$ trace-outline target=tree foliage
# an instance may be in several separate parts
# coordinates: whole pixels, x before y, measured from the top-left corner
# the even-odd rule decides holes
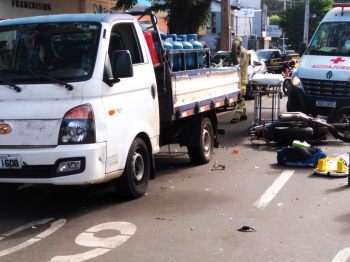
[[[261,6],[266,5],[267,7],[267,12],[269,16],[272,15],[276,14],[278,15],[282,10],[283,12],[284,4],[284,3],[279,0],[262,0],[261,2]]]
[[[293,8],[286,10],[282,12],[281,19],[279,25],[283,32],[288,38],[288,42],[293,49],[297,50],[299,45],[303,40],[304,30],[305,12],[304,1],[298,1]],[[314,18],[309,18],[309,32],[308,39],[310,40],[311,38],[324,16],[331,7],[333,0],[310,0],[309,8],[310,14],[314,14],[317,16]]]
[[[280,17],[276,15],[272,15],[271,17],[270,15],[269,24],[272,25],[279,25],[281,20],[281,17]],[[272,42],[274,46],[278,46],[278,43],[280,39],[277,37],[273,37],[272,40]]]
[[[166,17],[168,24],[169,32],[177,34],[181,34],[198,33],[199,28],[206,25],[210,16],[210,12],[211,0],[167,0],[163,1],[159,0],[154,0],[154,5],[147,9],[156,12],[164,11],[168,13]],[[116,4],[116,10],[125,10],[129,9],[137,4],[137,0],[119,0]]]
[[[281,17],[276,15],[272,15],[269,20],[269,23],[272,25],[279,25],[280,21],[281,21]]]

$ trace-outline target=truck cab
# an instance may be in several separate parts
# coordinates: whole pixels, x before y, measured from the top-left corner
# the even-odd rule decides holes
[[[65,14],[59,15],[21,18],[2,21],[0,28],[0,39],[6,39],[10,44],[10,49],[0,50],[0,98],[0,186],[9,183],[46,183],[62,185],[102,183],[120,177],[128,166],[129,149],[134,148],[137,159],[148,158],[142,161],[148,165],[143,167],[147,171],[143,176],[135,174],[133,182],[134,190],[128,194],[137,197],[143,195],[152,167],[152,154],[159,152],[159,114],[155,75],[149,52],[140,27],[135,19],[127,14],[110,15],[106,14]]]
[[[332,109],[349,106],[350,88],[350,77],[349,79],[350,61],[350,3],[335,3],[330,11],[325,15],[310,42],[308,46],[304,45],[304,49],[300,51],[301,58],[298,67],[294,72],[292,79],[292,84],[289,90],[287,106],[287,111],[299,111],[316,116],[317,115],[329,115]]]

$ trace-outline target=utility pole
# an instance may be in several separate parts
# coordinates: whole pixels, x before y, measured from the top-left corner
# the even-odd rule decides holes
[[[222,51],[231,51],[231,9],[230,0],[221,0],[221,37],[220,41],[221,45],[220,47]]]
[[[282,39],[283,42],[282,46],[283,44],[282,53],[283,54],[287,53],[286,52],[285,47],[285,40],[288,40],[288,38],[285,38],[285,34],[283,32],[282,38],[279,39]]]
[[[309,0],[305,0],[305,14],[304,27],[304,31],[303,42],[307,44],[305,45],[308,45],[308,41],[309,25],[309,16],[310,18],[309,9]]]

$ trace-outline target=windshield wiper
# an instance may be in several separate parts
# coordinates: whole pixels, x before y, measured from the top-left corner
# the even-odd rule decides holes
[[[18,92],[21,92],[22,89],[18,86],[13,83],[2,78],[0,78],[0,82],[1,82],[12,87],[13,87],[14,90]]]
[[[48,76],[36,73],[35,74],[32,70],[28,69],[27,72],[30,72],[32,75],[41,77],[46,79],[60,84],[64,86],[67,90],[71,91],[73,90],[73,86],[63,81],[53,78],[52,78]]]

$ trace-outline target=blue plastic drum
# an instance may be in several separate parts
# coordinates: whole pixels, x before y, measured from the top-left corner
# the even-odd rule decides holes
[[[182,68],[181,58],[180,54],[173,54],[172,63],[172,71],[180,71]],[[177,35],[175,34],[168,34],[167,37],[172,39],[172,42],[171,42],[173,50],[182,50],[183,48],[183,47],[182,43],[178,42],[177,39]]]
[[[197,35],[195,34],[187,34],[187,39],[192,45],[194,50],[195,49],[203,49],[203,48],[202,44],[198,41],[197,40]],[[199,68],[202,68],[203,66],[203,53],[198,53],[198,64]],[[196,56],[193,58],[196,59]]]
[[[177,40],[183,45],[183,49],[193,49],[193,45],[189,42],[187,40],[187,36],[185,35],[178,35]],[[195,64],[194,61],[194,54],[192,53],[188,53],[185,55],[186,59],[186,69],[193,69]]]

